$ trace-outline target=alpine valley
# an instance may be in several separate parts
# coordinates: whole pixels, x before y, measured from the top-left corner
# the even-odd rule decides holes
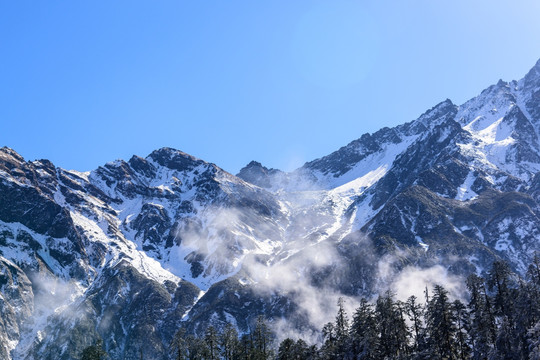
[[[83,349],[101,338],[111,359],[138,359],[142,351],[148,359],[169,359],[171,338],[181,326],[199,335],[210,323],[220,329],[230,322],[241,332],[247,332],[259,314],[265,317],[277,335],[314,334],[333,315],[338,297],[370,297],[396,285],[405,273],[435,274],[435,281],[458,280],[472,273],[484,275],[494,261],[505,260],[516,274],[524,274],[536,251],[540,251],[540,60],[521,81],[499,82],[459,107],[447,99],[410,122],[363,136],[327,156],[311,161],[291,173],[270,169],[253,160],[235,176],[212,164],[172,148],[162,148],[146,156],[111,162],[88,173],[61,169],[47,160],[26,161],[14,149],[0,148],[0,359],[77,359]]]

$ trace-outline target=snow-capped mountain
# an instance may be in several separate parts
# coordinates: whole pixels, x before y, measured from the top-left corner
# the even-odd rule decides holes
[[[440,266],[449,274],[481,273],[496,259],[506,259],[517,273],[523,272],[534,252],[540,249],[540,61],[521,81],[499,82],[459,107],[447,99],[411,122],[365,135],[329,155],[309,162],[291,173],[267,168],[253,160],[235,176],[211,164],[177,150],[163,147],[144,158],[133,156],[129,161],[117,160],[88,173],[60,169],[47,160],[27,161],[10,148],[0,150],[0,357],[8,359],[76,359],[83,348],[101,337],[112,359],[136,359],[142,350],[150,359],[167,359],[171,338],[180,325],[199,333],[209,324],[220,326],[230,321],[244,332],[258,314],[266,315],[277,329],[302,332],[317,328],[337,296],[369,296],[391,285],[394,275],[411,266],[421,269]]]

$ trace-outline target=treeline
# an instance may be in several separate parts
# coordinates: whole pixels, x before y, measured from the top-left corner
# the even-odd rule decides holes
[[[172,349],[176,360],[215,360],[219,359],[228,360],[237,360],[246,359],[253,360],[266,360],[275,358],[275,353],[272,348],[273,340],[273,336],[271,331],[263,317],[259,315],[253,329],[240,337],[235,327],[229,323],[219,332],[212,326],[208,327],[205,332],[204,336],[200,337],[186,334],[185,330],[182,327],[175,335],[172,344]]]
[[[422,302],[413,295],[405,301],[398,301],[391,292],[383,293],[373,304],[363,298],[351,317],[346,313],[343,301],[339,301],[335,321],[327,323],[322,329],[321,345],[309,345],[302,339],[286,339],[274,347],[270,329],[262,317],[258,318],[253,330],[239,337],[235,328],[229,324],[220,332],[210,326],[203,337],[188,335],[181,329],[173,339],[174,359],[202,359],[249,360],[270,359],[289,360],[364,359],[368,360],[395,359],[496,360],[500,359],[517,360],[525,359],[540,360],[540,259],[537,255],[528,269],[526,280],[516,277],[505,262],[495,262],[485,279],[476,275],[469,276],[466,282],[469,297],[466,302],[450,299],[448,291],[440,284],[426,292]]]

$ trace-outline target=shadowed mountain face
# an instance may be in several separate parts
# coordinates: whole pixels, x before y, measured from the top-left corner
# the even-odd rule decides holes
[[[88,173],[59,169],[47,160],[27,161],[10,148],[0,148],[0,357],[7,359],[76,359],[84,348],[100,337],[112,359],[137,359],[141,351],[151,359],[169,359],[171,337],[180,326],[201,333],[209,323],[219,327],[231,321],[241,332],[248,329],[257,315],[266,315],[275,330],[287,335],[321,328],[338,297],[370,296],[395,285],[401,274],[438,268],[450,278],[485,272],[496,258],[508,261],[516,273],[523,273],[535,251],[540,251],[540,62],[521,81],[499,82],[459,107],[447,99],[409,123],[366,134],[333,153],[289,173],[267,168],[254,160],[234,176],[211,164],[172,148],[157,149],[145,158],[134,156],[128,161],[117,160]]]

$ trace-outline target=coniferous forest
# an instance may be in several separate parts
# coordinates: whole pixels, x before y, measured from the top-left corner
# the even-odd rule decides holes
[[[424,300],[411,296],[405,301],[397,300],[390,290],[382,294],[373,302],[362,298],[353,314],[346,314],[343,299],[338,301],[338,310],[334,321],[326,324],[321,330],[321,340],[319,344],[309,344],[303,339],[288,338],[278,342],[269,325],[263,317],[259,317],[249,332],[241,335],[232,324],[228,324],[221,330],[209,326],[201,337],[189,334],[181,328],[176,334],[171,344],[171,358],[177,360],[190,359],[260,360],[273,359],[285,360],[346,359],[364,359],[369,360],[392,359],[499,360],[518,360],[523,359],[540,360],[540,257],[536,256],[529,268],[525,279],[516,276],[505,262],[495,262],[485,278],[473,274],[466,279],[468,298],[464,300],[452,300],[444,286],[438,285],[426,290]]]

